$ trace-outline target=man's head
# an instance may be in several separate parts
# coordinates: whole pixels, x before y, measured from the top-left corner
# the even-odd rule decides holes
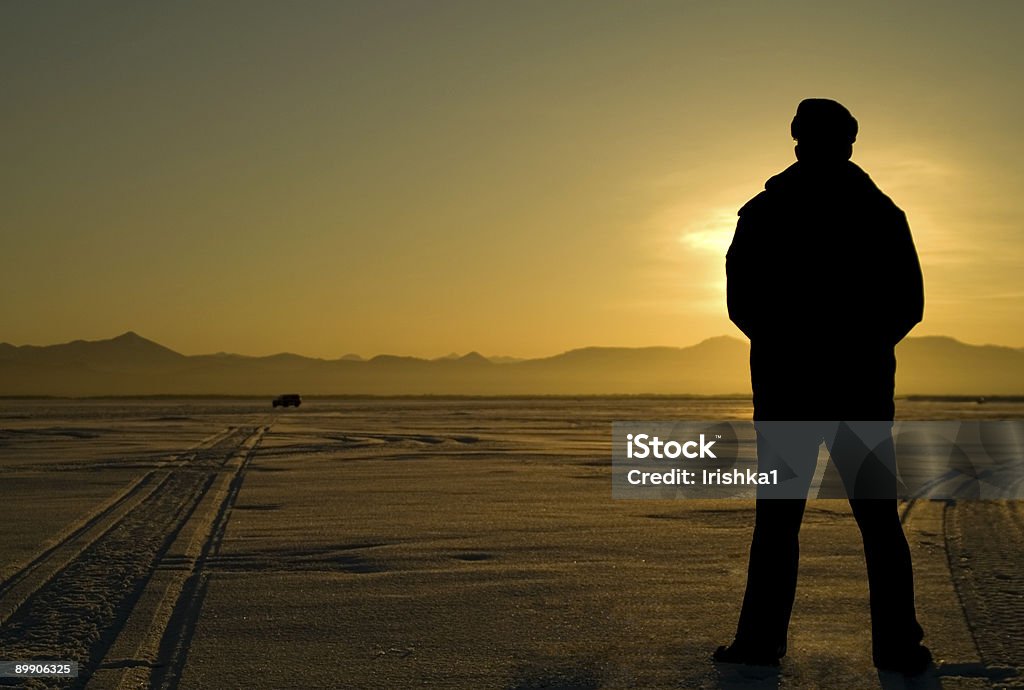
[[[852,145],[856,139],[858,128],[857,121],[845,107],[835,101],[827,99],[805,99],[799,105],[791,126],[792,137],[797,141],[796,152],[798,160],[810,162],[832,162],[848,160],[852,155]]]

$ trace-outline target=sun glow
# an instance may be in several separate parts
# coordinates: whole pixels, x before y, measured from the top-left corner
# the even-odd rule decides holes
[[[685,228],[678,236],[678,240],[684,247],[704,255],[712,255],[724,258],[732,239],[736,224],[737,208],[719,207]]]

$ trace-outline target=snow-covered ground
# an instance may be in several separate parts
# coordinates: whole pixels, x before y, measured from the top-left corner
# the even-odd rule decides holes
[[[610,427],[616,419],[749,419],[749,403],[739,399],[623,398],[392,398],[308,399],[300,409],[272,410],[268,399],[89,400],[2,400],[0,411],[0,659],[42,658],[78,660],[87,687],[355,687],[575,688],[622,687],[998,687],[1024,684],[1024,513],[1019,502],[913,502],[901,506],[915,561],[919,614],[938,664],[933,674],[910,681],[876,673],[871,665],[866,583],[859,534],[844,501],[812,501],[802,530],[802,571],[788,654],[778,672],[711,665],[709,652],[730,639],[742,595],[753,510],[749,501],[614,501],[610,494]],[[899,416],[913,419],[1021,418],[1024,404],[900,401]]]

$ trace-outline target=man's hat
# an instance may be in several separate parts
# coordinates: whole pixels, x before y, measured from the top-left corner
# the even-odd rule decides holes
[[[798,141],[855,143],[859,124],[849,111],[838,102],[828,99],[804,99],[799,105],[795,116],[791,124],[791,133],[793,138]]]

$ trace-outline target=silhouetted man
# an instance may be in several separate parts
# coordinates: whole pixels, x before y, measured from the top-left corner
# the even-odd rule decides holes
[[[923,318],[923,281],[906,216],[850,158],[859,125],[846,108],[833,100],[809,99],[800,103],[791,127],[797,162],[767,181],[763,191],[743,206],[727,259],[729,317],[751,340],[750,362],[759,465],[814,463],[823,439],[840,472],[863,540],[869,579],[873,661],[878,668],[912,674],[925,670],[931,658],[916,618],[910,553],[897,511],[895,465],[890,431],[894,413],[895,345]],[[758,493],[745,596],[734,643],[712,655],[717,661],[776,665],[786,651],[788,625],[795,595],[799,554],[798,536],[806,499],[768,498],[768,491]],[[800,434],[771,449],[763,428],[780,421],[801,421]],[[865,443],[855,428],[873,420],[876,437]],[[860,470],[873,465],[877,474]]]

